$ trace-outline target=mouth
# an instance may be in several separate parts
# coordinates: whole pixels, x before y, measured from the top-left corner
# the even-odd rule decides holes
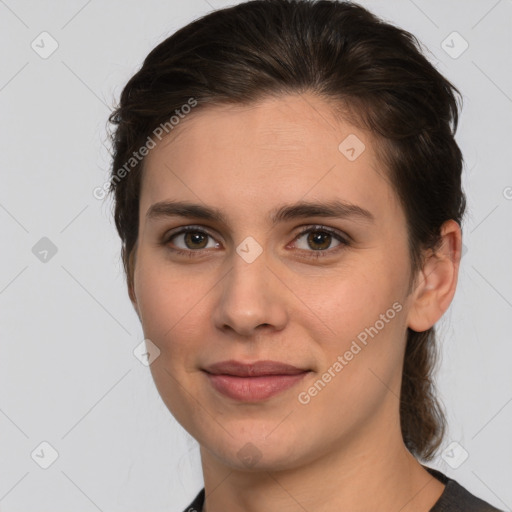
[[[207,367],[205,371],[214,375],[227,375],[241,377],[256,377],[274,375],[296,375],[310,370],[309,369],[301,368],[289,364],[276,361],[266,360],[258,361],[254,363],[244,363],[233,360],[229,360],[213,364]]]
[[[214,364],[203,370],[213,388],[221,394],[237,401],[254,402],[264,400],[283,392],[298,384],[311,370],[303,369],[284,363],[273,361],[259,361],[255,363],[247,364],[231,360]]]

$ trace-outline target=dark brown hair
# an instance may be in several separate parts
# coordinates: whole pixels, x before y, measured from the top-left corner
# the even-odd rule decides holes
[[[122,243],[122,255],[130,297],[133,292],[133,272],[138,232],[139,199],[144,160],[132,161],[133,154],[149,141],[156,128],[164,123],[171,130],[169,119],[193,99],[196,105],[192,112],[209,105],[254,103],[266,96],[310,92],[329,102],[333,109],[352,123],[370,130],[376,137],[380,154],[386,165],[387,176],[394,188],[406,215],[412,273],[411,280],[422,267],[426,249],[436,250],[439,246],[441,225],[451,218],[461,224],[466,202],[461,186],[462,156],[454,137],[457,126],[460,94],[427,60],[417,39],[411,34],[383,21],[359,5],[350,2],[293,0],[255,0],[212,12],[183,27],[152,50],[137,73],[130,79],[122,92],[119,105],[109,118],[113,126],[113,165],[109,191],[114,195],[114,218]],[[400,422],[405,445],[417,457],[429,461],[442,442],[446,419],[434,392],[433,373],[437,351],[434,327],[421,333],[408,329],[400,401]]]

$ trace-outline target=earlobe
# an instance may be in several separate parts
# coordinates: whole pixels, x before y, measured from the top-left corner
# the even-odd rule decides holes
[[[429,329],[439,320],[448,308],[452,300],[456,290],[461,253],[462,238],[460,227],[453,219],[444,223],[441,229],[442,244],[438,250],[434,253],[430,251],[420,272],[417,280],[417,284],[412,294],[411,304],[408,315],[408,327],[414,331],[421,332]]]

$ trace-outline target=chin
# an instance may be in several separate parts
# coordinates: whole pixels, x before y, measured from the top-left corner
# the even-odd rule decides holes
[[[275,435],[274,440],[265,439],[266,433],[259,436],[253,436],[227,437],[224,441],[224,446],[220,447],[218,442],[207,442],[204,446],[220,461],[225,465],[235,470],[252,472],[288,470],[308,460],[307,454],[298,451],[297,447],[303,444],[299,441],[281,432],[281,436]]]

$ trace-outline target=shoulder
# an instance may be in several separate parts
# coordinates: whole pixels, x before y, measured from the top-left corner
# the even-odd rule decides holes
[[[424,466],[423,467],[432,475],[445,484],[445,488],[442,494],[430,512],[504,512],[494,507],[488,503],[472,494],[455,480],[448,477],[443,473],[437,470]],[[204,488],[199,492],[194,500],[183,512],[201,512],[204,504],[205,492]]]
[[[445,488],[442,494],[430,512],[503,512],[481,499],[472,494],[455,480],[448,477],[443,473],[437,470],[424,466],[427,471],[443,483],[445,484]]]

